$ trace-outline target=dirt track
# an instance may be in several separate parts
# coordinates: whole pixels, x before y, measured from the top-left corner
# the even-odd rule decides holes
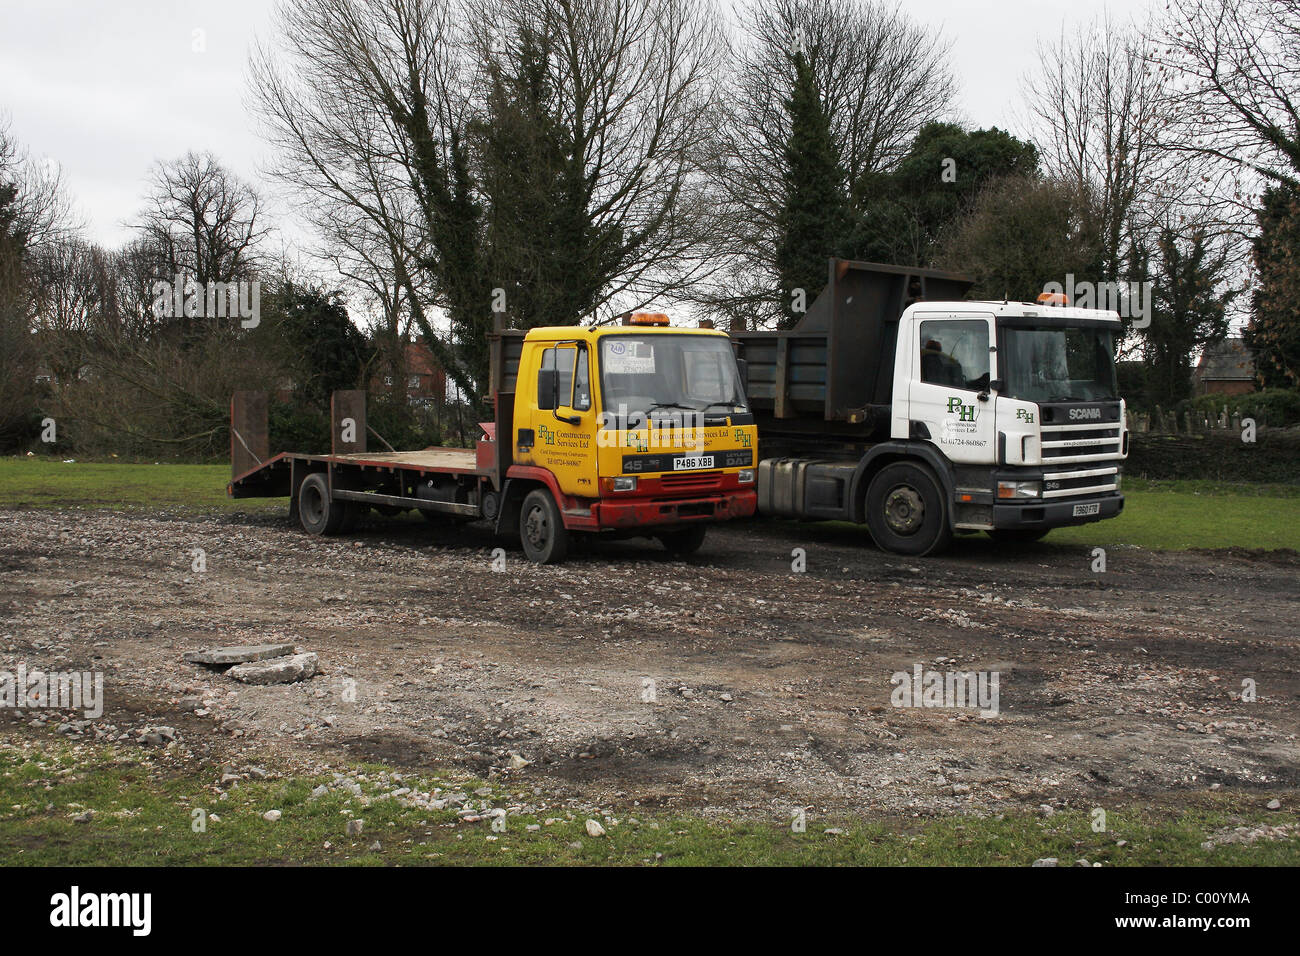
[[[450,764],[532,785],[547,796],[732,814],[783,812],[794,806],[873,813],[935,813],[1151,800],[1164,805],[1213,786],[1273,792],[1300,786],[1300,639],[1300,557],[1290,553],[1168,554],[1112,549],[1106,574],[1093,574],[1086,549],[1041,545],[1002,554],[984,537],[961,539],[946,557],[916,561],[884,555],[853,529],[761,522],[715,530],[699,556],[675,561],[648,541],[601,543],[554,567],[533,567],[514,549],[495,572],[486,529],[434,530],[417,521],[373,521],[352,539],[309,539],[278,517],[0,511],[0,668],[103,669],[107,710],[79,739],[109,739],[147,725],[175,727],[186,750],[214,765],[251,757],[285,771],[376,759],[410,769]],[[287,638],[319,654],[325,675],[293,686],[251,687],[180,660],[185,649]],[[892,707],[890,676],[919,663],[936,670],[998,671],[1001,713]],[[791,572],[791,549],[806,549],[807,573]],[[1246,677],[1257,682],[1257,702],[1238,699]],[[207,571],[191,570],[196,547],[206,552]],[[512,752],[533,763],[509,770]]]

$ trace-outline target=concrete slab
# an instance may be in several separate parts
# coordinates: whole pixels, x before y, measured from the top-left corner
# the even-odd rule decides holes
[[[318,658],[316,653],[309,652],[302,654],[285,656],[267,660],[238,664],[227,671],[227,675],[244,683],[264,685],[269,684],[289,683],[311,678],[318,670]]]
[[[232,646],[185,652],[182,658],[187,662],[213,666],[227,666],[293,654],[293,644],[263,644],[258,645]]]

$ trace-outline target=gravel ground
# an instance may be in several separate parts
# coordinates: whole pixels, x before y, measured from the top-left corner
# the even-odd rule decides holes
[[[278,773],[319,772],[371,760],[414,771],[447,766],[533,788],[548,799],[756,817],[800,806],[823,812],[920,815],[1140,803],[1173,805],[1211,788],[1278,794],[1300,784],[1300,641],[1300,557],[1292,552],[1159,553],[1111,548],[1102,574],[1087,549],[1042,544],[1007,553],[982,536],[960,539],[949,555],[920,561],[881,554],[857,529],[766,521],[716,528],[698,556],[677,561],[646,540],[591,543],[562,566],[534,567],[515,549],[493,558],[496,543],[480,525],[436,530],[419,521],[374,519],[351,538],[312,539],[282,518],[268,515],[0,511],[0,669],[97,670],[105,673],[105,713],[89,722],[47,711],[0,709],[0,733],[16,737],[61,732],[70,738],[176,748],[186,759],[218,767],[251,760]],[[319,655],[321,674],[298,684],[251,687],[180,658],[187,649],[283,640]],[[929,670],[997,672],[998,715],[968,709],[893,707],[891,677],[918,664]],[[806,572],[791,570],[796,547],[806,555]],[[1242,700],[1243,681],[1253,681],[1258,699]]]

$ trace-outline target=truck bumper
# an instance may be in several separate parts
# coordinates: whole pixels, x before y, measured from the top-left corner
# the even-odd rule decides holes
[[[624,501],[602,499],[592,505],[592,511],[601,529],[624,529],[645,526],[669,526],[705,521],[718,521],[751,516],[756,512],[757,494],[753,489],[698,497],[677,499],[631,499]]]
[[[1013,503],[998,502],[993,505],[992,524],[995,529],[1040,528],[1051,528],[1088,523],[1116,516],[1124,509],[1124,497],[1121,493],[1099,497],[1053,501],[1029,500]],[[1095,513],[1076,513],[1076,509],[1091,511],[1093,505],[1097,505]]]

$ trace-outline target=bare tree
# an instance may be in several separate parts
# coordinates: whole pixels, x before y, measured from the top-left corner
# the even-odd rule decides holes
[[[956,88],[946,65],[950,46],[937,34],[913,22],[897,6],[877,0],[759,0],[742,18],[740,35],[735,40],[718,123],[723,137],[714,176],[730,230],[722,251],[730,261],[722,282],[705,297],[707,303],[741,323],[754,317],[775,321],[780,310],[775,263],[778,221],[783,202],[780,189],[791,128],[785,103],[795,83],[794,52],[802,51],[812,69],[817,91],[830,119],[833,139],[846,175],[845,190],[849,195],[865,176],[894,168],[921,127],[948,112]]]
[[[507,0],[494,23],[496,50],[477,35],[477,50],[490,66],[479,75],[476,100],[486,105],[478,114],[489,132],[476,141],[485,203],[493,220],[488,243],[492,270],[502,276],[560,286],[559,275],[538,276],[538,261],[563,258],[568,244],[579,247],[581,261],[567,264],[564,272],[587,272],[591,286],[562,305],[563,293],[537,305],[535,318],[549,311],[561,322],[606,318],[656,299],[677,299],[710,270],[712,216],[706,195],[705,160],[713,134],[713,110],[722,37],[711,0]],[[561,218],[551,223],[554,239],[533,245],[505,219],[538,201],[544,209],[553,179]],[[500,112],[503,76],[519,88],[537,81],[544,90],[539,114]],[[522,143],[532,145],[524,164],[547,164],[547,177],[518,189],[520,166],[502,154]],[[511,121],[533,121],[551,136],[529,136],[528,131],[505,130],[503,151],[499,129]],[[535,61],[541,66],[536,77],[528,71]]]
[[[99,247],[83,240],[72,238],[51,242],[36,250],[32,257],[32,267],[35,308],[34,327],[42,355],[56,382],[74,380],[84,367],[93,332],[98,322],[115,309],[118,257]]]
[[[1151,28],[1150,64],[1170,77],[1170,102],[1179,108],[1180,138],[1170,140],[1170,148],[1207,155],[1250,170],[1267,180],[1300,186],[1300,6],[1297,0],[1171,0],[1164,15]]]
[[[1230,266],[1248,287],[1254,280],[1249,250],[1262,188],[1270,183],[1300,186],[1300,3],[1295,0],[1171,0],[1146,30],[1147,66],[1160,79],[1171,122],[1159,145],[1186,170],[1179,220],[1230,239]]]
[[[412,320],[451,377],[466,391],[475,391],[470,371],[445,335],[435,333],[428,310],[442,308],[452,311],[450,335],[468,331],[473,322],[456,313],[474,306],[456,303],[444,277],[454,263],[430,246],[435,237],[464,230],[448,229],[451,172],[467,120],[468,82],[460,53],[465,43],[449,0],[290,0],[279,9],[276,42],[257,47],[252,62],[252,105],[276,154],[271,173],[307,200],[313,222],[325,237],[328,251],[356,278],[375,268],[382,274],[361,282],[371,289],[403,289]],[[476,234],[460,238],[474,246]],[[478,310],[488,308],[485,295]]]
[[[1099,241],[1101,281],[1119,281],[1134,237],[1149,231],[1179,198],[1178,183],[1186,177],[1160,145],[1168,131],[1170,116],[1160,85],[1160,76],[1148,68],[1138,33],[1103,18],[1084,31],[1039,46],[1039,71],[1027,80],[1027,95],[1035,141],[1049,175],[1092,195],[1091,209],[1101,218],[1090,228]]]
[[[485,222],[503,197],[482,188],[468,130],[481,115],[484,74],[478,50],[495,49],[500,60],[515,52],[505,40],[528,28],[554,41],[547,65],[559,123],[578,172],[583,217],[618,246],[601,252],[602,281],[587,307],[593,315],[607,315],[659,296],[679,295],[707,265],[708,245],[701,241],[697,222],[704,205],[695,147],[708,133],[715,27],[705,0],[507,0],[499,5],[471,0],[292,0],[281,8],[276,46],[261,46],[252,61],[254,106],[277,153],[276,176],[314,198],[330,238],[329,249],[355,274],[377,269],[381,278],[364,282],[393,305],[392,289],[400,290],[411,319],[461,390],[475,398],[486,385],[486,335],[492,326],[492,290],[512,287],[516,264],[491,255]],[[466,31],[465,24],[497,24],[502,41]],[[446,329],[434,328],[439,314],[446,315]]]
[[[41,356],[32,328],[37,312],[39,284],[34,259],[74,235],[78,226],[59,168],[51,163],[33,160],[13,135],[7,118],[0,115],[0,446],[21,441],[29,436],[33,422],[37,420],[38,394],[37,375]]]
[[[165,278],[179,273],[193,278],[200,286],[210,282],[229,282],[250,278],[257,266],[257,247],[267,233],[262,217],[262,202],[256,191],[222,166],[211,153],[188,153],[176,160],[158,163],[153,169],[147,201],[136,228],[149,247],[157,251],[159,268]]]
[[[0,182],[10,182],[16,191],[12,209],[15,219],[15,228],[24,235],[27,245],[33,249],[41,248],[51,243],[75,236],[84,225],[74,209],[61,167],[52,161],[33,158],[12,133],[10,121],[6,115],[0,113]]]

